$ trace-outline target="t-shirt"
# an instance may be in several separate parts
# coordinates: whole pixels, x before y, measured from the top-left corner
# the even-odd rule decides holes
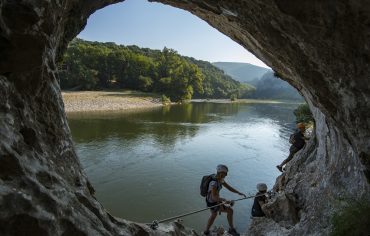
[[[255,196],[254,201],[251,213],[253,217],[261,217],[265,216],[264,212],[263,212],[261,207],[259,203],[259,201],[263,201],[264,202],[266,201],[266,197],[265,195],[261,195],[261,196],[256,197]],[[257,195],[260,194],[262,193],[257,193]]]
[[[213,187],[216,187],[218,192],[220,191],[222,187],[222,183],[219,183],[219,182],[215,180],[211,180],[209,184],[207,197],[207,201],[210,203],[214,203],[216,202],[212,197],[211,191]]]

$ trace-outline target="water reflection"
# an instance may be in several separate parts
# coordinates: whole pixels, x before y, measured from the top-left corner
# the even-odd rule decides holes
[[[161,145],[174,145],[177,139],[182,139],[186,137],[194,137],[199,129],[199,124],[204,124],[219,121],[224,116],[230,116],[238,112],[238,104],[225,104],[203,103],[193,104],[193,103],[188,104],[171,106],[138,113],[128,114],[121,114],[117,113],[112,116],[105,114],[99,116],[99,114],[92,114],[90,117],[85,114],[69,116],[69,124],[71,128],[73,138],[76,143],[79,143],[103,140],[114,137],[134,141],[139,140],[144,136],[150,136]]]

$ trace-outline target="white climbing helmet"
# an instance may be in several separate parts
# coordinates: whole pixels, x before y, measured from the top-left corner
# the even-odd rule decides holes
[[[222,172],[227,173],[228,171],[228,167],[225,165],[221,164],[217,166],[217,173]]]

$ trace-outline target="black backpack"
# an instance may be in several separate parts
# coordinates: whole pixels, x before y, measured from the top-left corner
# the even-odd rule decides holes
[[[201,181],[200,188],[200,194],[202,197],[206,197],[208,193],[209,184],[212,180],[216,180],[215,175],[216,174],[213,174],[209,175],[203,176]]]

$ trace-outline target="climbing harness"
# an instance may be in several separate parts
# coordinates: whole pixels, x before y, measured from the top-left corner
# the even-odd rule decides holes
[[[147,223],[153,230],[157,229],[159,225],[159,223],[161,223],[176,219],[183,217],[201,212],[207,210],[223,205],[225,205],[227,204],[225,201],[214,206],[205,208],[203,209],[197,210],[180,215],[164,219],[160,220],[155,220],[151,223]],[[234,202],[240,201],[248,199],[265,195],[266,193],[263,194],[251,195],[247,197],[245,197],[238,199],[230,201],[231,203],[230,205],[232,206]]]

